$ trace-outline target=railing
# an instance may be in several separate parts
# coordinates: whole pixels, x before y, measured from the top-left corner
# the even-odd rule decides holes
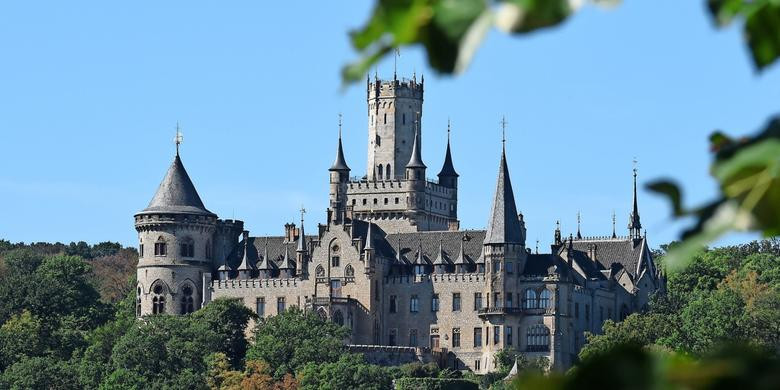
[[[537,315],[549,314],[553,314],[555,308],[533,308],[511,307],[497,307],[485,307],[478,309],[478,315],[491,315],[514,314]]]

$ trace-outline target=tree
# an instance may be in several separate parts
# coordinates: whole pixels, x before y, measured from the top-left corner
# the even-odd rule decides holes
[[[348,330],[331,322],[324,321],[318,316],[310,312],[306,312],[296,307],[291,308],[275,316],[261,320],[254,331],[254,343],[250,348],[247,354],[247,360],[262,360],[269,364],[274,370],[273,377],[278,380],[288,373],[293,374],[308,363],[325,363],[337,361],[345,349],[343,341],[348,334]]]
[[[77,390],[82,388],[79,384],[68,361],[59,360],[53,357],[48,356],[46,357],[37,357],[25,358],[15,363],[3,372],[0,376],[0,388],[15,390],[44,389],[71,390],[69,389]]]
[[[45,338],[43,327],[39,319],[34,316],[28,311],[24,311],[23,313],[12,317],[0,327],[0,371],[23,359],[23,358],[41,356],[46,351],[48,342]]]
[[[349,388],[372,389],[386,389],[391,388],[393,378],[389,370],[379,366],[367,364],[360,354],[344,354],[335,362],[321,364],[311,363],[306,364],[298,375],[301,389],[345,389]]]
[[[245,357],[248,345],[245,332],[247,326],[250,319],[256,318],[255,314],[238,299],[216,299],[201,309],[192,314],[194,326],[204,332],[211,332],[217,335],[217,343],[209,347],[209,350],[224,353],[233,367],[238,368]]]
[[[635,313],[618,323],[608,319],[604,324],[602,334],[587,333],[587,343],[579,353],[580,360],[585,361],[591,359],[596,356],[605,354],[614,349],[625,345],[641,347],[653,344],[665,337],[669,337],[675,332],[675,325],[674,316],[655,313],[641,314]]]

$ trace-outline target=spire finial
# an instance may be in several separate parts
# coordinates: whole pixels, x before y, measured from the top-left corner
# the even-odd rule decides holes
[[[342,137],[342,113],[339,113],[338,116],[338,135],[339,141]]]
[[[451,121],[449,117],[448,116],[447,131],[447,138],[449,144],[451,132]]]
[[[612,239],[617,238],[616,233],[616,215],[614,210],[613,209],[612,216],[612,228],[613,226]]]
[[[577,233],[576,238],[579,239],[577,240],[582,239],[581,230],[581,214],[579,210],[577,213]]]
[[[506,128],[507,122],[504,115],[503,117],[502,115],[502,119],[500,123],[501,124],[502,132],[502,148],[505,149],[506,135]]]
[[[641,228],[642,228],[638,209],[637,188],[637,160],[635,157],[633,160],[633,200],[632,211],[630,215],[629,226],[629,234],[633,239],[637,239],[641,237]]]
[[[179,153],[179,146],[183,141],[183,135],[180,130],[179,122],[177,120],[176,127],[176,134],[174,140],[176,147],[176,154],[178,157]]]
[[[396,47],[394,51],[394,80],[397,80],[397,60],[399,56],[400,58],[400,48]]]
[[[304,206],[305,205],[301,205],[301,209],[299,210],[301,215],[301,226],[303,226],[304,220],[304,215],[306,212],[306,210]]]
[[[536,240],[536,245],[535,250],[536,254],[539,254],[539,242],[540,242],[538,238]]]

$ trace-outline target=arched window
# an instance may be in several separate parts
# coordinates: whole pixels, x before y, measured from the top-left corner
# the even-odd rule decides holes
[[[166,290],[161,284],[158,284],[153,287],[152,291],[154,295],[152,300],[153,306],[152,314],[165,314],[165,306],[166,300],[165,296]]]
[[[552,294],[549,289],[544,288],[546,289],[543,289],[540,295],[539,306],[541,308],[550,308],[551,306],[551,300]]]
[[[387,163],[385,172],[386,174],[386,178],[388,179],[392,179],[391,172],[391,167],[389,163],[388,165]]]
[[[349,277],[353,277],[354,275],[354,270],[352,266],[351,265],[347,265],[345,268],[345,276]]]
[[[550,333],[549,328],[542,324],[537,324],[529,327],[527,331],[527,351],[531,352],[544,351],[549,351],[550,337]]]
[[[137,288],[136,305],[136,316],[139,317],[141,316],[141,300],[142,290],[140,286]]]
[[[193,238],[186,237],[180,245],[180,256],[183,257],[187,257],[189,258],[194,257],[194,243],[192,239]]]
[[[167,254],[167,244],[165,240],[162,236],[159,236],[156,243],[155,241],[155,248],[154,252],[155,256],[166,256]]]
[[[315,274],[318,277],[324,277],[325,275],[325,271],[321,264],[316,267]]]
[[[383,165],[379,164],[377,170],[378,168],[378,176],[380,180],[382,179],[383,175]]]
[[[318,316],[319,316],[322,321],[326,321],[328,316],[327,315],[327,311],[322,307],[320,307],[317,311]]]
[[[180,303],[181,306],[180,309],[181,314],[185,314],[192,313],[194,309],[193,288],[189,285],[185,285],[182,289],[182,295]]]
[[[535,291],[531,289],[527,289],[525,293],[525,300],[524,298],[525,303],[524,307],[527,309],[534,309],[538,307],[537,296]]]
[[[344,318],[342,313],[341,310],[336,310],[333,316],[333,322],[340,326],[343,326],[344,324]]]

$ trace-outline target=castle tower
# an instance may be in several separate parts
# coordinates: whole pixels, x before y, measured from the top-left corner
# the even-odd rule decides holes
[[[368,128],[368,155],[366,175],[369,181],[379,180],[400,179],[404,177],[404,170],[412,155],[412,145],[416,133],[415,120],[421,120],[423,99],[423,89],[424,79],[418,84],[415,77],[411,80],[399,80],[395,78],[387,82],[377,79],[372,82],[367,78]]]
[[[205,301],[214,261],[214,237],[218,222],[217,215],[206,209],[182,163],[178,151],[179,136],[177,139],[177,153],[172,163],[148,207],[135,215],[135,227],[139,235],[140,253],[137,269],[137,291],[138,295],[136,313],[140,316],[151,314],[185,314],[198,309]]]

